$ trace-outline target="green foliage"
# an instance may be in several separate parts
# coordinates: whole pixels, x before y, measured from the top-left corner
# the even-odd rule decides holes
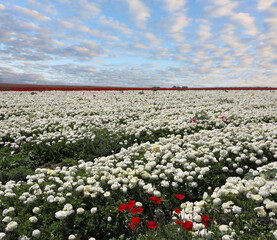
[[[192,239],[192,234],[188,231],[186,231],[183,227],[178,225],[174,223],[172,224],[173,223],[157,227],[157,229],[153,230],[148,230],[147,233],[140,235],[139,235],[137,239],[140,240],[153,240],[157,239],[162,240],[175,240]]]
[[[273,235],[269,232],[275,228],[275,223],[268,217],[261,218],[257,216],[257,213],[253,210],[260,205],[252,199],[248,198],[243,194],[235,195],[235,196],[231,194],[221,198],[222,202],[233,201],[234,205],[241,206],[242,210],[241,214],[236,215],[232,212],[225,214],[220,208],[220,206],[216,206],[211,204],[207,204],[204,209],[205,214],[212,217],[212,222],[210,226],[210,231],[216,232],[218,233],[218,224],[215,224],[215,222],[222,224],[229,225],[230,222],[232,222],[232,228],[236,233],[236,239],[244,239],[242,240],[252,239],[263,240],[270,239],[274,240]],[[215,239],[219,239],[220,235],[217,234],[218,238],[214,235]]]
[[[70,167],[69,166],[77,165],[77,160],[70,158],[64,158],[66,159],[62,159],[61,165],[62,167],[66,166]]]
[[[219,102],[220,104],[224,104],[225,103],[230,104],[234,103],[234,100],[226,98],[224,99],[220,99]]]
[[[205,120],[209,119],[209,117],[206,111],[205,110],[201,110],[201,111],[196,112],[194,118],[197,120]]]

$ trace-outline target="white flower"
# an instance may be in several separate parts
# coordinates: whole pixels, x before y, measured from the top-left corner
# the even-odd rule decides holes
[[[112,220],[113,219],[109,216],[107,219],[108,222],[111,222]]]
[[[111,187],[112,190],[117,190],[119,188],[119,184],[115,183],[116,184],[112,184]]]
[[[0,232],[0,240],[4,240],[6,235],[4,232]]]
[[[75,235],[71,234],[70,236],[69,234],[68,240],[72,240],[76,239]]]
[[[197,215],[194,216],[193,220],[196,222],[200,223],[201,221],[201,216],[197,214]]]
[[[136,202],[136,205],[134,206],[138,207],[142,207],[142,203],[140,202]]]
[[[229,230],[229,226],[227,225],[220,225],[219,228],[220,231],[223,232],[227,232]]]
[[[12,218],[8,216],[6,217],[4,217],[2,221],[7,223],[13,220],[12,219]]]
[[[14,221],[12,221],[9,223],[8,224],[6,228],[6,230],[7,232],[12,231],[16,229],[18,225],[18,223]]]
[[[220,198],[216,198],[213,200],[213,204],[219,206],[222,202]]]
[[[223,237],[222,235],[222,240],[232,240],[232,237],[229,235],[224,235]]]
[[[277,240],[277,231],[276,229],[273,233],[273,234],[275,238],[275,240]]]
[[[33,231],[32,234],[33,237],[37,237],[40,236],[40,230],[37,229]]]
[[[73,207],[72,205],[68,203],[69,204],[65,204],[63,210],[66,211],[70,211],[74,208]]]
[[[67,216],[67,212],[65,211],[59,211],[55,213],[55,217],[60,220],[65,219]]]
[[[237,206],[233,206],[232,209],[232,211],[236,214],[240,214],[242,210],[243,209]]]
[[[29,238],[25,235],[23,235],[19,237],[18,240],[29,240],[31,238]]]
[[[87,240],[97,240],[93,237],[92,237]]]
[[[158,191],[156,189],[153,193],[153,195],[157,196],[155,197],[160,197],[161,195],[162,194]]]
[[[40,210],[39,207],[34,207],[32,211],[34,214],[38,214]]]
[[[97,207],[93,207],[92,209],[91,207],[91,213],[94,214],[97,212]]]
[[[37,217],[33,216],[29,218],[29,221],[32,223],[36,223],[38,221]]]
[[[237,174],[241,175],[243,173],[243,169],[241,168],[237,168],[236,171]]]
[[[82,208],[78,208],[77,210],[77,214],[83,214],[85,210]]]
[[[263,199],[260,195],[256,194],[257,195],[252,195],[252,199],[258,202],[261,202]]]
[[[213,232],[209,231],[206,229],[202,229],[199,233],[200,236],[207,239],[211,239],[211,238],[213,234]]]
[[[257,216],[260,217],[266,217],[267,215],[267,214],[263,206],[262,207],[258,207],[254,208],[255,209],[253,210],[257,212]]]
[[[109,197],[110,196],[110,192],[105,192],[104,195],[104,197]]]

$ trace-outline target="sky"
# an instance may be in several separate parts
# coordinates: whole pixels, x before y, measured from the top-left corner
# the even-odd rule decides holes
[[[244,86],[277,87],[277,0],[120,0],[0,0],[0,83],[47,84],[85,85],[96,86],[151,87],[155,86],[164,87],[180,86],[197,87],[240,87]]]

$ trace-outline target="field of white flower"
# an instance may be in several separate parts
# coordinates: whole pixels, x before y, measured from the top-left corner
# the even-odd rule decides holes
[[[107,240],[112,239],[240,239],[277,240],[277,91],[217,91],[168,91],[50,92],[0,92],[0,240],[33,239]]]

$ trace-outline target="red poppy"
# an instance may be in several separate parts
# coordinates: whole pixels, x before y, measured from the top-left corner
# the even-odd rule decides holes
[[[157,223],[153,221],[149,221],[147,224],[148,228],[153,230],[153,229],[157,228]]]
[[[176,194],[176,198],[180,200],[184,199],[186,197],[184,195],[180,194]]]
[[[135,225],[132,221],[129,223],[130,229],[136,229],[137,227],[136,223]]]
[[[205,215],[202,215],[201,222],[207,227],[208,227],[208,223],[210,219],[211,218],[207,218],[209,217]]]
[[[152,195],[149,199],[149,200],[154,202],[157,198],[155,195]]]
[[[140,218],[138,217],[133,217],[131,220],[130,224],[129,222],[130,229],[136,229],[138,225],[140,222]]]
[[[140,218],[138,217],[134,217],[131,219],[131,223],[132,222],[135,224],[139,224],[140,222]]]
[[[135,201],[134,200],[130,200],[129,202],[125,204],[125,209],[128,210],[129,210],[135,206]]]
[[[175,221],[176,224],[181,225],[182,223],[183,222],[179,219]]]
[[[193,223],[189,221],[187,221],[183,223],[183,228],[188,231],[191,231],[193,227]]]
[[[124,211],[125,209],[125,205],[121,204],[120,204],[118,208],[118,211]]]
[[[136,214],[137,212],[138,211],[134,208],[133,208],[129,211],[133,214]]]
[[[154,195],[153,194],[150,198],[149,197],[150,201],[157,203],[155,204],[160,204],[161,202],[161,198],[158,198]]]
[[[156,198],[156,200],[154,201],[156,204],[160,204],[161,202],[161,198]]]
[[[142,213],[143,212],[143,208],[142,207],[139,207],[135,210],[139,213]]]
[[[178,214],[180,214],[181,210],[179,209],[175,209],[174,212]]]

